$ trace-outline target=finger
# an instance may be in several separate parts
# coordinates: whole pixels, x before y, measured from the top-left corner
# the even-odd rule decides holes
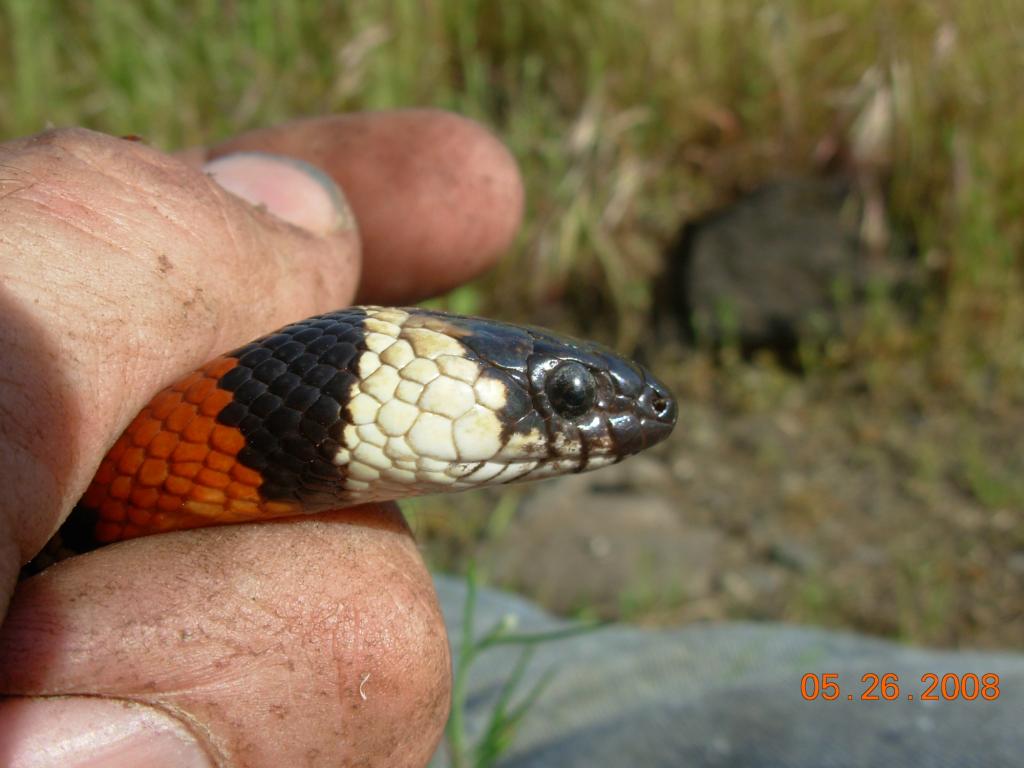
[[[311,119],[246,133],[210,150],[210,158],[243,150],[259,150],[297,157],[326,170],[344,189],[358,221],[365,251],[365,269],[357,300],[388,304],[412,302],[447,290],[489,269],[511,242],[522,216],[523,190],[516,163],[504,146],[480,125],[449,113],[433,110],[406,110]]]
[[[298,209],[282,209],[279,197],[269,200],[303,229],[225,190],[207,174],[145,146],[81,130],[63,130],[1,145],[3,246],[0,252],[0,349],[6,374],[0,380],[0,477],[7,496],[0,522],[26,558],[52,534],[61,515],[83,492],[103,453],[154,392],[215,355],[294,319],[344,305],[351,299],[358,273],[358,241],[340,194],[329,180],[291,160],[261,157],[225,159],[214,169],[226,185],[257,200],[262,189],[251,179],[260,174],[305,203]]]
[[[182,722],[171,719],[147,707],[122,700],[73,697],[0,699],[0,751],[4,765],[13,768],[79,768],[98,766],[106,768],[132,768],[143,765],[147,768],[213,768],[209,755]]]
[[[0,672],[0,691],[9,694],[94,697],[80,699],[84,720],[92,703],[128,702],[142,706],[139,718],[170,717],[191,734],[219,766],[325,765],[416,766],[425,764],[436,745],[448,708],[449,653],[430,578],[395,508],[382,518],[380,508],[333,513],[320,518],[196,531],[135,540],[64,562],[20,586],[0,636],[0,652],[7,662]],[[121,713],[118,728],[129,731],[133,713]]]

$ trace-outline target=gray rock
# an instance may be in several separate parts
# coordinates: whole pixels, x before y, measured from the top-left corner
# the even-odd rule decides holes
[[[785,354],[793,354],[800,339],[819,339],[838,330],[843,302],[837,302],[837,295],[859,296],[868,280],[868,265],[858,242],[855,218],[847,215],[848,190],[842,181],[807,178],[775,181],[763,186],[727,208],[686,226],[672,254],[674,300],[691,335],[714,343],[739,342],[746,350],[768,347]]]
[[[654,631],[614,626],[539,645],[518,689],[520,696],[544,676],[551,683],[529,709],[497,765],[503,768],[602,768],[643,767],[856,768],[882,766],[1019,768],[1024,745],[1024,654],[918,649],[853,634],[777,624],[727,623]],[[464,717],[471,740],[481,735],[521,650],[506,646],[488,651],[470,671]],[[474,626],[477,637],[500,621],[515,617],[517,633],[545,631],[568,627],[521,598],[491,590],[480,590]],[[998,699],[921,701],[923,674],[999,674]],[[466,588],[457,580],[437,577],[438,592],[456,658]],[[800,692],[801,679],[806,674],[835,674],[842,693],[837,701],[805,700]],[[865,673],[899,675],[900,694],[896,700],[861,700]],[[443,746],[431,766],[448,766]]]
[[[817,552],[809,546],[784,534],[780,534],[779,538],[773,542],[771,549],[771,556],[779,563],[800,572],[809,572],[819,568],[821,560]]]

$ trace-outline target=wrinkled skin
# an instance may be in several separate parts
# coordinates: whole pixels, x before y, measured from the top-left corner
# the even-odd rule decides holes
[[[0,692],[18,695],[0,704],[0,764],[73,766],[99,750],[93,731],[120,728],[128,737],[103,756],[103,765],[334,766],[416,766],[429,760],[447,716],[450,670],[447,642],[428,573],[396,508],[384,504],[300,519],[181,532],[131,541],[68,560],[18,585],[18,569],[50,538],[88,483],[105,451],[152,394],[215,355],[299,318],[361,301],[385,303],[411,302],[469,279],[491,265],[512,238],[521,213],[522,190],[515,164],[502,146],[476,124],[439,112],[411,111],[307,120],[239,136],[218,147],[171,156],[141,144],[81,130],[58,130],[0,145],[0,488],[0,582],[7,615],[0,634]],[[245,150],[290,155],[319,167],[343,189],[351,210],[300,171],[271,157],[235,155],[203,170],[202,163]]]

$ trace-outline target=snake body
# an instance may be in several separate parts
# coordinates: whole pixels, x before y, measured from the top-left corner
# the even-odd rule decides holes
[[[665,439],[675,425],[676,405],[668,389],[644,369],[593,343],[576,341],[544,330],[422,309],[364,306],[341,310],[294,323],[218,358],[156,395],[109,450],[81,501],[62,532],[64,542],[79,551],[105,543],[170,530],[272,518],[422,494],[444,492],[594,469],[620,460]]]

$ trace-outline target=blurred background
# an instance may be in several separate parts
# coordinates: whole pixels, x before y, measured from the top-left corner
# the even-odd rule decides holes
[[[591,477],[416,502],[407,508],[432,568],[459,574],[473,561],[489,583],[520,591],[561,615],[664,625],[747,618],[840,627],[932,646],[1024,648],[1024,39],[1024,4],[1010,0],[919,2],[781,0],[491,3],[471,0],[180,2],[0,0],[0,139],[54,126],[82,125],[172,149],[214,142],[243,130],[307,115],[429,104],[478,119],[508,143],[521,165],[528,192],[526,220],[516,245],[492,274],[432,303],[457,311],[541,324],[604,341],[654,367],[681,399],[680,423],[672,439],[651,454]]]

